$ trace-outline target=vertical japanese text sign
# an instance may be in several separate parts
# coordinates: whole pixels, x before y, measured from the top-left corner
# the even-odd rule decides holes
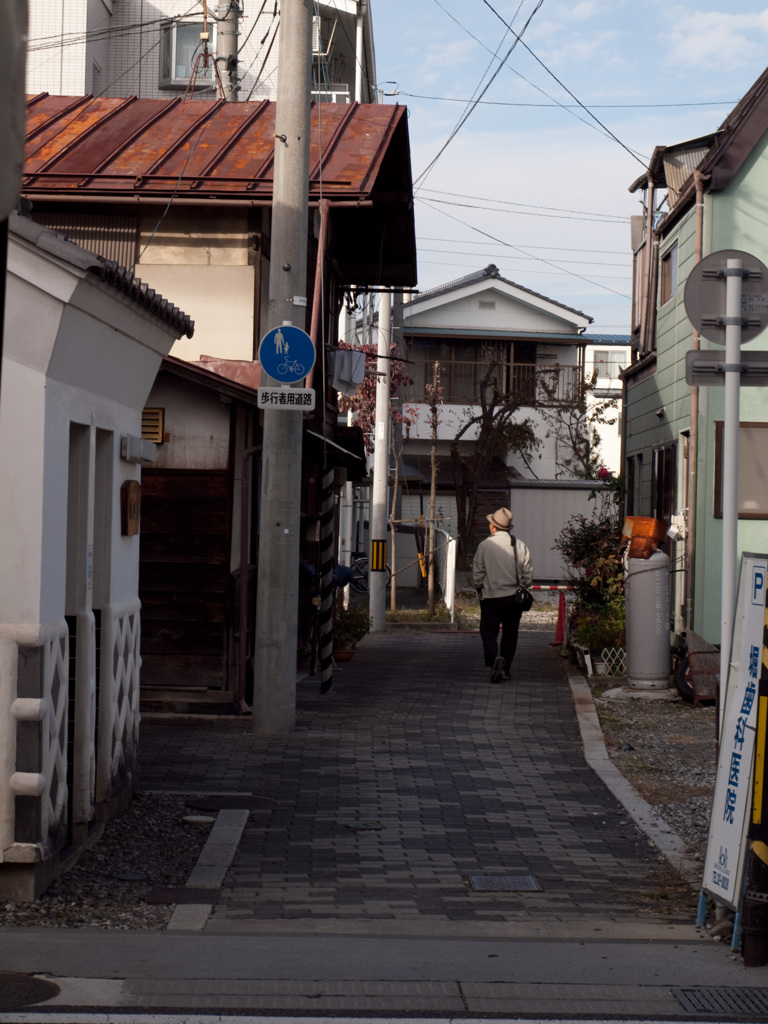
[[[741,897],[746,833],[751,800],[757,713],[757,694],[762,656],[768,570],[768,555],[742,554],[730,669],[724,692],[718,762],[702,890],[737,911]]]

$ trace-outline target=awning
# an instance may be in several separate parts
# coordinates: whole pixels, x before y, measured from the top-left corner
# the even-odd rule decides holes
[[[349,480],[361,480],[366,475],[366,456],[362,431],[359,427],[339,426],[336,430],[337,442],[326,438],[321,434],[311,430],[305,430],[304,437],[308,443],[319,456],[325,457],[330,466],[346,468]]]

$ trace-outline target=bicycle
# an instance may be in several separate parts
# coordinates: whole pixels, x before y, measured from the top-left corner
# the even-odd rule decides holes
[[[290,373],[303,374],[304,372],[304,367],[295,360],[290,360],[286,359],[282,364],[278,366],[277,371],[280,374]]]
[[[367,556],[361,556],[356,558],[351,562],[350,567],[354,573],[349,585],[355,592],[363,594],[368,592],[369,586],[369,560]],[[391,582],[392,571],[388,563],[385,567],[387,577],[387,584]]]

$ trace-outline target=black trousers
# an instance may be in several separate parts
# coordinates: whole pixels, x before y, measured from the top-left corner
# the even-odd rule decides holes
[[[495,659],[499,654],[504,658],[505,670],[509,671],[517,646],[519,627],[522,612],[514,596],[509,596],[481,600],[480,634],[483,645],[485,663],[487,667],[492,667]],[[498,641],[498,635],[500,627],[502,631],[500,647]]]

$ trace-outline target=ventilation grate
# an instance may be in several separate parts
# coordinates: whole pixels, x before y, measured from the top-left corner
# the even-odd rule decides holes
[[[141,435],[144,440],[148,440],[156,444],[162,444],[164,439],[164,409],[145,407],[142,412],[142,430]]]
[[[541,887],[532,875],[503,875],[501,876],[469,876],[469,883],[474,890],[479,892],[500,891],[541,891]]]
[[[768,989],[752,988],[716,988],[674,988],[670,990],[687,1013],[727,1015],[745,1015],[752,1016],[768,1013]]]

